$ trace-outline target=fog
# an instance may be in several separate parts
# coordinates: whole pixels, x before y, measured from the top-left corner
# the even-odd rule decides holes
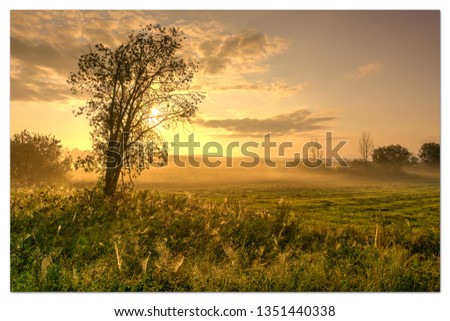
[[[203,162],[198,168],[191,167],[186,159],[184,168],[177,166],[171,159],[166,167],[152,167],[143,171],[139,177],[132,180],[136,189],[156,189],[171,190],[221,187],[229,186],[234,188],[259,185],[263,186],[272,185],[307,186],[315,186],[354,185],[406,183],[411,184],[439,184],[440,177],[439,168],[428,168],[421,166],[400,169],[396,168],[369,168],[353,167],[350,162],[349,167],[331,167],[309,168],[302,166],[291,168],[287,168],[279,161],[276,168],[270,168],[262,162],[257,167],[245,168],[239,166],[241,159],[236,158],[229,161],[228,168],[224,159],[221,166],[214,168],[207,167]],[[93,185],[98,177],[93,174],[85,173],[80,169],[71,174],[71,182],[78,186]]]

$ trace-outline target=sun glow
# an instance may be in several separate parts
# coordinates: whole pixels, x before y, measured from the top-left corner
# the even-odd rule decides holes
[[[161,113],[159,109],[157,108],[152,108],[150,113],[149,122],[154,125],[158,123]]]

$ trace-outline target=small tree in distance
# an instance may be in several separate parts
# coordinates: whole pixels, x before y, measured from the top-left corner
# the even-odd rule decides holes
[[[81,55],[78,64],[78,72],[70,74],[68,81],[73,93],[82,92],[91,95],[84,106],[79,107],[75,115],[85,115],[89,120],[92,127],[91,137],[94,154],[77,163],[89,171],[95,170],[103,172],[104,190],[105,195],[114,195],[120,176],[139,174],[145,167],[137,166],[144,152],[136,147],[139,143],[160,142],[161,137],[157,126],[169,127],[192,119],[196,115],[197,106],[203,98],[203,94],[188,90],[198,66],[196,62],[187,62],[179,55],[184,37],[179,28],[164,28],[158,25],[148,25],[137,32],[131,32],[126,42],[115,49],[111,49],[100,43],[88,52]],[[166,160],[164,152],[161,152],[162,162]],[[125,160],[129,166],[124,166]],[[151,155],[147,160],[152,160]]]
[[[373,140],[371,136],[368,132],[363,132],[359,140],[359,150],[361,155],[364,162],[368,162],[374,148],[374,145]]]
[[[440,145],[437,143],[426,143],[421,146],[418,156],[424,164],[436,166],[440,166]]]
[[[373,161],[375,164],[382,165],[390,167],[399,167],[410,164],[411,159],[414,155],[408,151],[408,149],[398,144],[396,145],[390,145],[374,149],[372,155]]]
[[[60,141],[53,136],[35,133],[29,133],[26,129],[21,132],[14,134],[10,140],[11,154],[11,184],[16,185],[49,184],[54,183],[60,183],[66,180],[71,167],[72,160],[70,156],[64,155]]]

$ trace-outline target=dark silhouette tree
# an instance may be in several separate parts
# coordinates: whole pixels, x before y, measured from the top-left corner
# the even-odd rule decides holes
[[[359,150],[361,155],[364,162],[368,162],[374,148],[374,145],[373,140],[371,136],[368,132],[363,132],[359,140]]]
[[[72,161],[70,156],[64,155],[60,141],[53,136],[40,134],[30,133],[24,129],[22,132],[14,134],[10,140],[11,154],[11,184],[16,185],[47,184],[54,183],[59,183],[65,181],[71,168]]]
[[[88,52],[81,55],[78,64],[78,72],[70,74],[68,82],[73,92],[89,93],[90,97],[83,106],[78,108],[75,115],[85,115],[89,120],[92,127],[91,138],[93,145],[93,154],[76,162],[88,171],[101,171],[104,182],[104,193],[109,196],[115,193],[121,175],[131,180],[132,175],[137,175],[148,166],[142,166],[142,157],[147,155],[148,163],[159,161],[163,163],[167,161],[167,152],[160,148],[161,137],[157,126],[168,127],[191,120],[195,115],[199,104],[204,97],[200,92],[188,91],[194,75],[198,68],[197,62],[187,62],[180,54],[184,37],[182,32],[177,28],[165,28],[158,25],[149,25],[136,32],[131,32],[126,42],[115,49],[111,49],[100,43]],[[142,149],[150,143],[156,148]]]
[[[413,154],[408,151],[408,149],[398,144],[396,145],[390,145],[374,149],[372,154],[373,162],[376,164],[382,165],[390,167],[399,167],[410,164]]]
[[[440,144],[432,142],[430,143],[424,143],[421,147],[418,155],[420,159],[423,163],[428,165],[439,166],[440,164]]]

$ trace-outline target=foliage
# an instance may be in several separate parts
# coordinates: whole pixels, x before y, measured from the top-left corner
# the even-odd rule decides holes
[[[198,190],[195,194],[140,191],[122,195],[116,194],[113,199],[105,199],[101,190],[70,190],[55,192],[43,190],[17,190],[11,194],[11,291],[440,291],[440,271],[439,186],[382,186],[326,188],[322,187],[270,188],[250,191],[243,189]]]
[[[413,155],[413,154],[409,152],[406,148],[398,144],[396,145],[390,145],[382,147],[379,147],[374,150],[372,154],[373,161],[375,164],[384,165],[395,167],[398,167],[409,164]]]
[[[104,171],[105,194],[111,195],[115,192],[119,177],[137,175],[155,159],[163,163],[167,161],[166,149],[160,147],[161,137],[157,126],[167,127],[190,120],[195,114],[203,95],[194,91],[188,91],[197,68],[197,63],[185,61],[180,55],[184,36],[178,28],[164,28],[158,25],[149,25],[136,32],[130,32],[127,42],[112,50],[101,43],[80,56],[78,64],[78,72],[70,74],[68,82],[73,92],[87,93],[91,95],[84,106],[79,107],[75,115],[85,115],[89,120],[92,128],[91,137],[95,154],[78,162],[88,170]]]
[[[21,132],[14,134],[10,140],[11,154],[11,181],[12,185],[23,185],[40,184],[57,183],[65,180],[71,168],[71,160],[70,156],[64,155],[60,141],[53,136],[36,133],[29,133],[26,129]]]
[[[422,162],[428,165],[434,165],[438,166],[440,163],[440,145],[437,143],[430,142],[432,143],[426,143],[421,146],[418,156]]]

